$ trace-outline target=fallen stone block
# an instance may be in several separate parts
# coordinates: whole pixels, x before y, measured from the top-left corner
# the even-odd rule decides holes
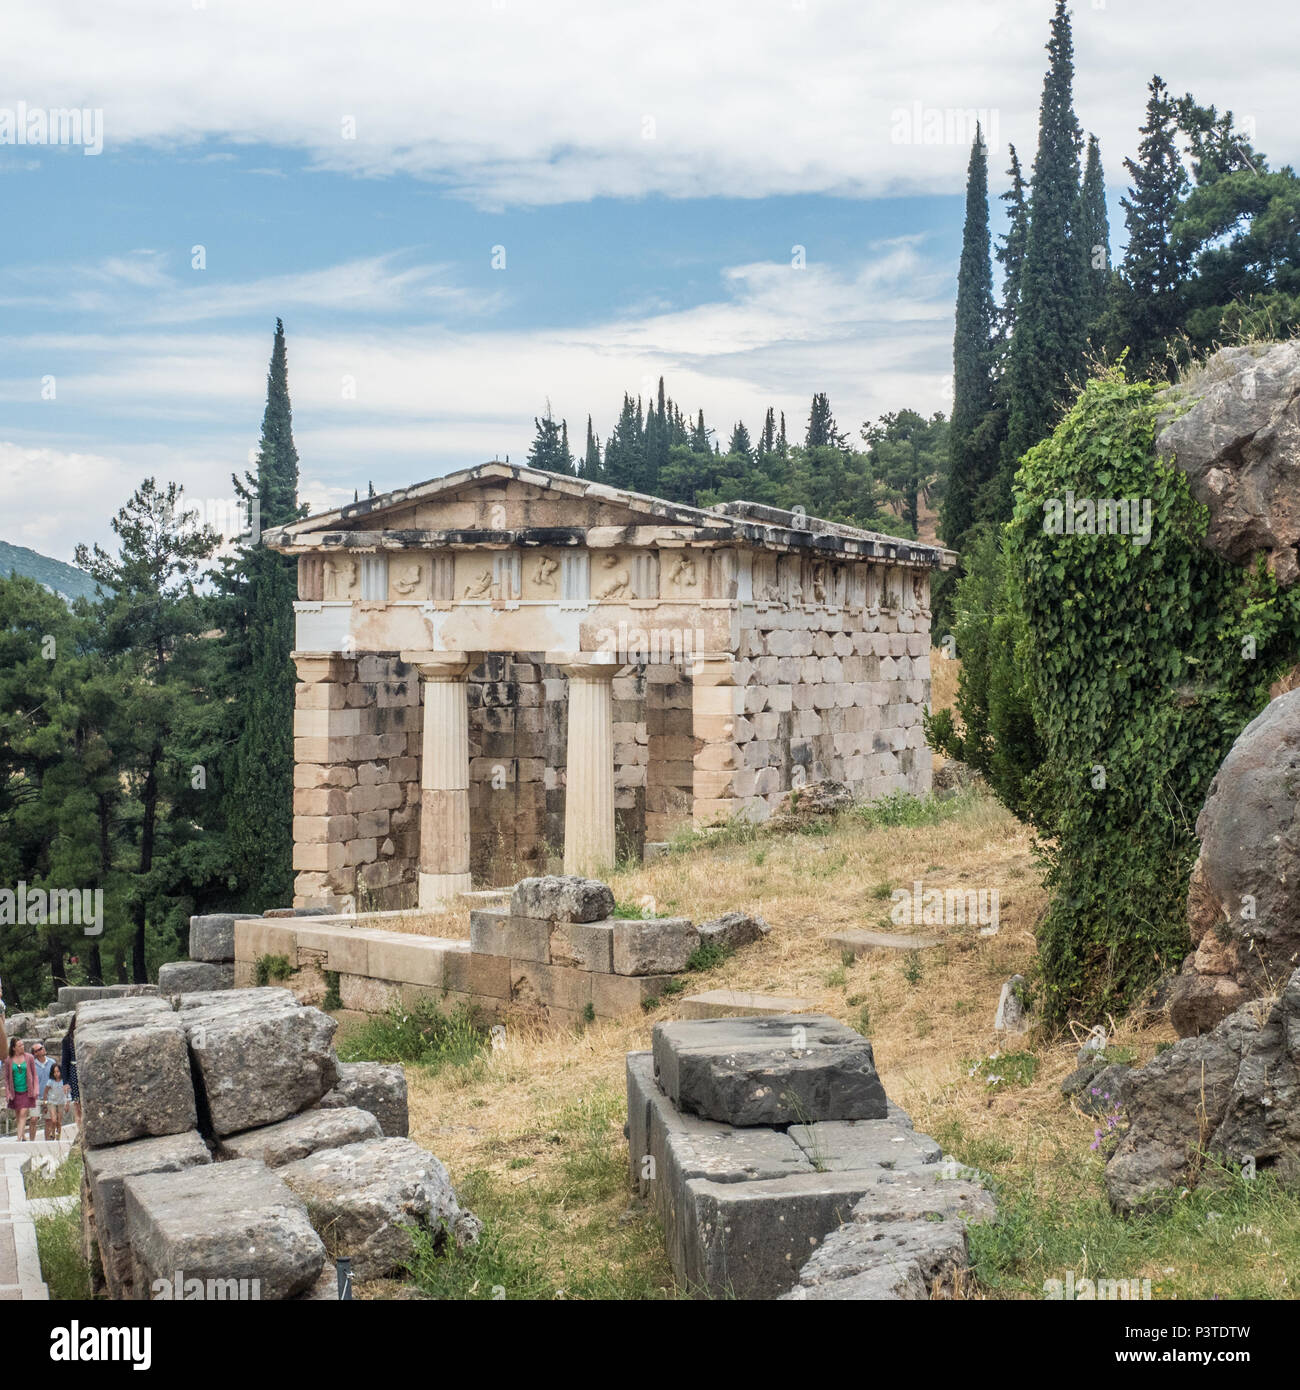
[[[511,896],[510,915],[556,922],[595,922],[604,920],[613,914],[615,905],[613,894],[609,887],[601,881],[577,876],[548,876],[524,878],[515,887]]]
[[[189,928],[188,955],[192,961],[221,963],[235,961],[235,921],[256,919],[257,914],[230,914],[214,914],[191,916]]]
[[[171,1287],[179,1273],[185,1281],[200,1280],[212,1297],[238,1297],[241,1288],[246,1296],[269,1300],[289,1299],[307,1290],[316,1282],[325,1259],[325,1248],[312,1226],[303,1203],[279,1177],[260,1162],[240,1158],[199,1169],[128,1177],[125,1181],[126,1230],[134,1261],[134,1297],[147,1300],[156,1281]]]
[[[57,1006],[60,1011],[74,1010],[82,1003],[107,999],[115,999],[154,995],[158,993],[156,986],[151,984],[129,984],[123,985],[89,986],[61,986],[57,993]]]
[[[744,1016],[781,1015],[812,1012],[814,1006],[810,1001],[790,996],[768,995],[722,988],[684,997],[681,1001],[679,1011],[682,1018],[691,1019]]]
[[[317,1151],[383,1137],[379,1122],[371,1112],[354,1107],[340,1107],[305,1111],[273,1124],[229,1136],[220,1141],[218,1150],[221,1157],[258,1159],[272,1169],[310,1156]]]
[[[410,1227],[415,1226],[435,1234],[454,1230],[462,1214],[444,1166],[436,1157],[408,1139],[388,1138],[323,1150],[276,1170],[306,1204],[314,1225],[326,1240],[331,1257],[350,1256],[355,1279],[366,1280],[399,1273],[405,1268],[412,1250]]]
[[[851,931],[829,935],[826,939],[831,946],[841,953],[851,953],[854,958],[877,950],[897,950],[906,951],[930,949],[943,944],[943,938],[910,933],[890,933],[871,931]]]
[[[821,1120],[886,1118],[888,1102],[875,1068],[870,1041],[824,1014],[791,1014],[767,1017],[684,1020],[655,1025],[652,1046],[658,1083],[680,1111],[739,1126],[809,1123]]]
[[[181,995],[178,1017],[183,1024],[211,1129],[219,1137],[278,1121],[314,1105],[337,1082],[338,1066],[332,1043],[337,1021],[317,1009],[299,1004],[287,989],[265,988]]]
[[[934,1292],[951,1293],[967,1266],[968,1252],[964,1221],[958,1220],[926,1220],[880,1223],[848,1223],[830,1234],[801,1267],[798,1287],[782,1297],[793,1299],[891,1300],[926,1299]]]
[[[956,1165],[935,1164],[910,1170],[879,1170],[869,1175],[871,1180],[852,1210],[852,1220],[859,1222],[881,1222],[934,1221],[960,1218],[965,1221],[990,1222],[996,1220],[996,1205],[993,1197],[974,1170]]]
[[[712,945],[728,950],[733,950],[761,939],[770,933],[771,928],[762,917],[734,911],[701,924],[698,929],[701,944]]]
[[[76,1033],[78,1077],[82,1103],[82,1140],[90,1148],[153,1136],[181,1134],[197,1128],[197,1111],[184,1025],[163,998],[137,997],[85,1002],[79,1006]]]
[[[405,1137],[409,1134],[408,1093],[404,1069],[401,1065],[372,1062],[349,1063],[339,1062],[337,1068],[337,1081],[334,1088],[321,1098],[318,1104],[320,1109],[356,1107],[375,1116],[385,1137]]]
[[[174,1172],[211,1164],[211,1155],[196,1130],[185,1133],[137,1140],[104,1148],[84,1150],[85,1183],[94,1209],[94,1228],[101,1255],[103,1272],[112,1298],[128,1297],[133,1273],[126,1228],[125,1180],[149,1173]]]
[[[164,964],[159,968],[158,985],[161,994],[171,996],[187,993],[232,989],[234,985],[234,964],[198,961],[178,961]]]
[[[612,958],[614,973],[626,976],[638,976],[681,972],[699,945],[699,935],[690,919],[674,918],[648,918],[644,919],[614,919],[612,926],[613,947]]]
[[[806,1153],[813,1168],[818,1171],[851,1171],[878,1167],[888,1169],[913,1169],[938,1162],[942,1157],[942,1147],[934,1140],[888,1118],[876,1120],[854,1121],[823,1121],[808,1125],[791,1125],[788,1136]]]

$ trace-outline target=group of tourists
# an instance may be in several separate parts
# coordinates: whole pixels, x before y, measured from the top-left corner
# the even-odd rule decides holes
[[[22,1038],[14,1037],[7,1042],[2,1068],[7,1108],[15,1113],[18,1142],[38,1140],[38,1124],[43,1124],[45,1140],[61,1139],[64,1125],[70,1121],[74,1112],[79,1125],[81,1112],[75,1053],[75,1017],[62,1043],[60,1061],[47,1057],[44,1043],[38,1040],[28,1045]],[[0,1039],[5,1036],[0,1023]]]

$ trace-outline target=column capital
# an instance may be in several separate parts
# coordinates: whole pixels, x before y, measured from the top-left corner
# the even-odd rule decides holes
[[[408,651],[400,651],[400,660],[415,668],[423,681],[455,680],[464,676],[473,663],[469,654],[460,652]]]
[[[612,679],[624,664],[611,653],[546,653],[546,663],[555,665],[570,679],[597,681]]]

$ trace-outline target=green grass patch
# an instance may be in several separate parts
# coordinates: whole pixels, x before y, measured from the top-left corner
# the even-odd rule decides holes
[[[468,1067],[479,1061],[490,1047],[490,1033],[477,1022],[473,1011],[459,1004],[448,1014],[440,1013],[434,1001],[424,1001],[409,1009],[395,1008],[383,1015],[372,1018],[344,1035],[337,1044],[338,1057],[345,1062],[378,1061],[420,1065],[435,1070],[448,1066]]]
[[[1034,1054],[1027,1052],[992,1053],[994,1054],[967,1062],[969,1076],[983,1078],[989,1090],[1012,1086],[1024,1087],[1033,1083],[1040,1061]]]
[[[264,954],[256,959],[254,965],[255,979],[257,987],[265,987],[273,980],[283,980],[288,978],[293,968],[288,958],[283,955]]]
[[[34,1169],[29,1169],[24,1175],[25,1192],[29,1199],[59,1197],[79,1194],[82,1174],[82,1155],[80,1147],[73,1147],[52,1175],[48,1177]]]
[[[36,1217],[34,1223],[43,1281],[48,1285],[51,1301],[88,1300],[92,1297],[89,1269],[82,1255],[80,1211],[75,1207],[71,1210]]]
[[[690,955],[686,964],[686,971],[703,972],[713,969],[727,961],[734,953],[734,949],[715,942],[701,942]]]

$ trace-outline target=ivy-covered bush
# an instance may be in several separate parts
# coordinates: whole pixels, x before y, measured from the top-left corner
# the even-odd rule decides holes
[[[1026,684],[1042,760],[1030,802],[1050,810],[1050,838],[1043,843],[1051,905],[1038,931],[1043,1005],[1049,1023],[1073,1017],[1089,1022],[1125,1007],[1156,974],[1177,966],[1189,946],[1185,912],[1187,881],[1196,852],[1194,825],[1212,777],[1239,732],[1267,701],[1268,684],[1296,657],[1300,627],[1300,593],[1281,594],[1265,567],[1235,568],[1201,546],[1208,514],[1190,495],[1185,474],[1154,454],[1155,392],[1149,384],[1127,384],[1117,372],[1093,380],[1053,436],[1025,454],[1018,477],[1015,511],[1006,533],[1010,586],[1004,593],[1023,624],[1014,657]],[[1044,523],[1060,519],[1068,493],[1076,500],[1129,500],[1150,504],[1150,539],[1132,534],[1053,533]]]

